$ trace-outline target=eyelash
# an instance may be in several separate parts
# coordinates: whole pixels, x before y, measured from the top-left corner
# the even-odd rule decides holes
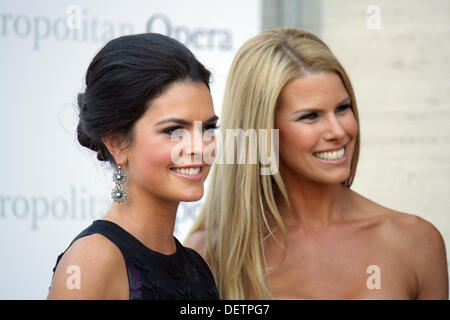
[[[213,124],[209,125],[203,128],[203,132],[207,131],[208,130],[215,130],[219,128],[220,127],[216,124]]]
[[[313,113],[307,114],[303,116],[296,120],[313,120],[318,117],[316,112]],[[352,107],[351,106],[350,104],[346,104],[341,106],[340,105],[337,109],[336,107],[336,112],[343,112]]]
[[[173,127],[169,127],[163,130],[162,131],[163,134],[171,135],[173,132],[174,131],[178,129],[184,129],[183,127],[179,126],[171,126]],[[207,131],[205,130],[210,130],[210,129],[214,130],[218,129],[218,126],[215,124],[211,124],[213,125],[209,125],[203,128],[203,132]]]
[[[183,127],[179,126],[171,126],[173,127],[169,127],[161,131],[164,134],[171,135],[173,132],[174,131],[178,129],[183,129]]]
[[[346,110],[351,108],[351,105],[350,104],[347,104],[343,105],[337,108],[337,110],[339,110],[343,112],[343,111],[347,111]]]

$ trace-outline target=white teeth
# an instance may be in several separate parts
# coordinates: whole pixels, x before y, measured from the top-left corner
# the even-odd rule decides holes
[[[200,168],[198,167],[194,168],[173,168],[174,171],[184,174],[189,175],[195,175],[199,173],[200,172]]]
[[[326,152],[314,153],[314,156],[324,160],[337,160],[341,159],[344,155],[345,151],[344,148],[340,149],[341,150],[330,152]]]

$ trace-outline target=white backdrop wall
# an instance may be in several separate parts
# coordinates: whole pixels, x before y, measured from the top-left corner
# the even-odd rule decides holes
[[[79,145],[76,138],[77,117],[76,94],[84,89],[84,76],[91,59],[106,42],[121,35],[148,32],[159,32],[175,38],[186,44],[213,74],[212,91],[216,114],[220,115],[222,95],[229,66],[236,51],[244,41],[259,32],[260,7],[258,0],[198,1],[170,0],[84,1],[80,0],[62,1],[41,0],[37,1],[1,0],[0,5],[0,177],[0,299],[42,299],[46,297],[57,255],[64,250],[73,238],[93,220],[103,217],[110,204],[109,194],[112,186],[110,168],[96,160],[95,154]],[[182,241],[201,203],[182,204],[178,215],[175,235]]]

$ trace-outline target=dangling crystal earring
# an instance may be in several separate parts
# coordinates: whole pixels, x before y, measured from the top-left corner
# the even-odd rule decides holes
[[[114,171],[113,176],[113,181],[114,181],[116,185],[113,189],[111,193],[111,197],[115,202],[120,203],[125,202],[127,199],[127,191],[123,185],[126,182],[127,178],[124,171],[122,170],[122,166],[118,165],[116,170]]]

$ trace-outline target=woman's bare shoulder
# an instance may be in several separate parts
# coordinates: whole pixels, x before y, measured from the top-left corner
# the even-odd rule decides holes
[[[379,214],[374,217],[379,219],[383,230],[400,244],[408,244],[408,246],[425,245],[438,245],[443,244],[443,239],[439,231],[432,223],[416,214],[397,211],[380,206]]]
[[[410,213],[401,212],[388,208],[352,191],[356,211],[360,213],[358,215],[361,220],[376,221],[386,232],[390,232],[413,239],[415,235],[420,238],[425,234],[430,234],[435,236],[440,233],[431,223],[418,215]]]
[[[415,256],[420,253],[426,255],[445,255],[445,247],[444,240],[439,230],[429,221],[415,214],[405,213],[392,210],[391,214],[387,218],[387,225],[391,234],[395,234],[399,244],[405,247],[404,249],[410,251]]]
[[[374,221],[379,226],[381,231],[386,235],[395,240],[396,243],[403,244],[408,244],[408,246],[428,243],[428,245],[439,245],[444,243],[441,235],[437,228],[430,222],[416,214],[397,211],[383,206],[373,201],[359,195],[358,194],[360,211],[365,211],[363,217],[368,221]]]
[[[416,214],[401,212],[384,207],[369,200],[366,204],[366,208],[370,208],[371,212],[367,219],[373,225],[377,225],[378,235],[384,244],[390,248],[395,250],[405,263],[405,268],[411,268],[415,275],[418,286],[417,299],[448,299],[448,274],[446,252],[444,240],[438,229],[430,222]]]
[[[193,249],[196,251],[204,258],[206,257],[206,247],[207,241],[206,230],[200,230],[187,237],[183,244],[185,246]]]
[[[416,215],[397,212],[392,215],[391,228],[391,234],[396,231],[397,237],[392,236],[398,249],[402,251],[407,261],[414,270],[417,279],[418,289],[417,299],[448,299],[448,270],[445,243],[441,234],[437,228],[430,222]]]
[[[121,251],[110,240],[99,234],[93,234],[79,239],[73,243],[60,260],[54,274],[50,290],[47,299],[127,299],[128,292],[127,288],[128,284],[126,267]]]

